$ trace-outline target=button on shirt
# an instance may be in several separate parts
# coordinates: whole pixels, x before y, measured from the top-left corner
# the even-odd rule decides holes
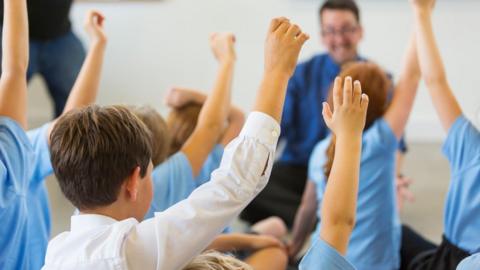
[[[351,235],[347,253],[345,257],[359,270],[387,270],[398,269],[400,264],[399,254],[400,250],[401,230],[399,217],[396,205],[394,180],[395,172],[395,154],[398,147],[398,142],[392,130],[386,121],[382,118],[375,121],[373,125],[364,132],[362,139],[362,150],[360,167],[359,190],[358,194],[356,224]],[[327,159],[325,152],[329,145],[332,138],[328,137],[316,146],[311,158],[309,168],[309,179],[316,184],[317,200],[320,205],[326,188],[326,180],[323,167]],[[314,239],[318,239],[321,226],[321,220],[314,235]]]
[[[28,243],[29,235],[29,216],[27,199],[29,195],[29,181],[32,174],[32,165],[34,161],[34,153],[30,142],[25,132],[16,122],[9,118],[5,117],[0,117],[0,215],[2,222],[0,229],[0,269],[31,269],[31,264],[29,260],[30,256],[30,252]]]
[[[449,161],[451,172],[451,179],[447,196],[444,217],[445,236],[452,243],[471,254],[480,252],[480,132],[464,116],[460,116],[451,127],[443,147],[443,152]]]
[[[279,134],[280,128],[277,122],[266,114],[255,112],[250,114],[239,136],[226,147],[219,169],[213,172],[211,180],[197,189],[186,199],[162,212],[157,212],[154,217],[139,223],[132,218],[118,222],[105,216],[91,215],[80,215],[72,217],[71,231],[62,233],[49,243],[44,269],[152,269],[170,270],[181,269],[195,256],[202,252],[212,240],[266,185],[271,171],[273,159],[278,137],[272,135],[273,130]]]

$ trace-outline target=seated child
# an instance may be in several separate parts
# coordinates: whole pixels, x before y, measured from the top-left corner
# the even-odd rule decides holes
[[[227,146],[220,167],[212,175],[211,180],[194,191],[188,198],[161,212],[156,212],[153,218],[143,220],[150,206],[153,195],[152,184],[151,140],[150,133],[145,126],[128,108],[120,106],[97,107],[93,106],[70,112],[60,118],[51,135],[51,146],[52,164],[63,193],[80,211],[80,215],[73,216],[71,230],[58,235],[49,243],[44,269],[63,269],[67,268],[90,269],[180,269],[203,250],[222,229],[262,190],[268,180],[279,135],[279,124],[287,83],[294,70],[301,47],[309,37],[283,17],[272,21],[267,35],[265,55],[265,71],[253,111],[249,116],[239,136]],[[199,136],[215,136],[221,126],[212,125],[210,129],[204,130]],[[197,171],[202,163],[192,162],[193,169]],[[217,95],[224,96],[219,90]]]
[[[328,104],[324,103],[322,113],[326,124],[336,137],[334,158],[324,196],[320,216],[322,223],[318,239],[314,239],[314,243],[301,262],[300,270],[320,269],[339,270],[356,269],[342,256],[346,253],[351,233],[354,228],[356,217],[357,194],[359,189],[360,157],[362,150],[362,134],[365,124],[369,100],[367,95],[362,94],[361,84],[357,80],[353,86],[351,77],[344,78],[343,91],[341,78],[337,77],[334,82],[333,93],[333,104],[334,112],[332,113]]]
[[[400,78],[395,88],[394,95],[391,103],[387,104],[387,92],[390,87],[390,81],[384,71],[375,64],[367,62],[357,62],[344,67],[339,76],[344,77],[349,76],[361,82],[364,90],[370,99],[363,141],[357,211],[357,223],[351,235],[350,242],[346,257],[355,267],[361,270],[391,270],[400,268],[401,226],[397,209],[395,196],[396,152],[410,113],[415,97],[420,75],[414,39],[412,38],[406,51],[405,60]],[[318,143],[311,155],[309,167],[309,178],[295,222],[292,241],[290,245],[290,256],[294,257],[309,235],[315,220],[315,214],[323,199],[327,181],[331,171],[337,136],[333,135]],[[323,225],[323,220],[319,220],[314,238],[317,239]],[[333,97],[330,93],[330,102]]]
[[[465,117],[459,104],[448,82],[446,74],[436,42],[431,20],[435,0],[412,0],[411,2],[414,12],[419,60],[422,75],[444,130],[448,133],[443,146],[443,152],[450,163],[451,179],[445,204],[444,223],[444,233],[440,246],[424,250],[419,250],[407,266],[410,270],[445,270],[462,269],[478,269],[478,255],[469,258],[459,266],[460,262],[465,258],[480,251],[480,188],[480,131]]]

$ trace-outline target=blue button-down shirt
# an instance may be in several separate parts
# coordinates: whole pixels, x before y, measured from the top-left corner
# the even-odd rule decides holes
[[[341,67],[327,54],[320,54],[298,65],[288,85],[286,98],[281,125],[282,133],[281,138],[285,143],[285,149],[278,161],[287,163],[307,166],[309,158],[316,143],[324,139],[329,133],[322,116],[322,102],[327,100],[330,88],[335,78],[341,72]],[[406,151],[403,139],[400,143],[400,150]],[[358,57],[357,61],[365,61],[364,57]]]

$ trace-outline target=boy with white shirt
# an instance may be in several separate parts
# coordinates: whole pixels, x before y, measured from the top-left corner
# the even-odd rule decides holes
[[[195,190],[187,199],[162,212],[155,213],[155,217],[141,222],[150,205],[152,197],[150,135],[143,123],[126,108],[121,106],[98,107],[92,106],[71,112],[60,118],[51,134],[51,147],[52,163],[63,193],[81,211],[80,215],[72,217],[71,231],[60,234],[50,242],[47,252],[45,269],[180,269],[203,250],[211,241],[266,185],[272,166],[276,145],[280,132],[279,126],[287,82],[294,70],[301,47],[309,37],[285,18],[272,20],[265,47],[265,70],[254,110],[248,118],[240,135],[227,146],[219,169],[213,173],[211,181]]]

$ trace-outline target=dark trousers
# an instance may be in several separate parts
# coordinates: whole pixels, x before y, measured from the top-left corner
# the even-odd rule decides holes
[[[246,221],[252,224],[271,216],[278,216],[291,228],[297,210],[300,204],[307,178],[307,166],[287,164],[278,162],[274,164],[269,182],[265,188],[245,209],[240,216],[242,220]]]
[[[440,247],[427,240],[407,226],[402,226],[401,270],[455,270],[462,260],[471,254],[452,244],[444,235]]]

